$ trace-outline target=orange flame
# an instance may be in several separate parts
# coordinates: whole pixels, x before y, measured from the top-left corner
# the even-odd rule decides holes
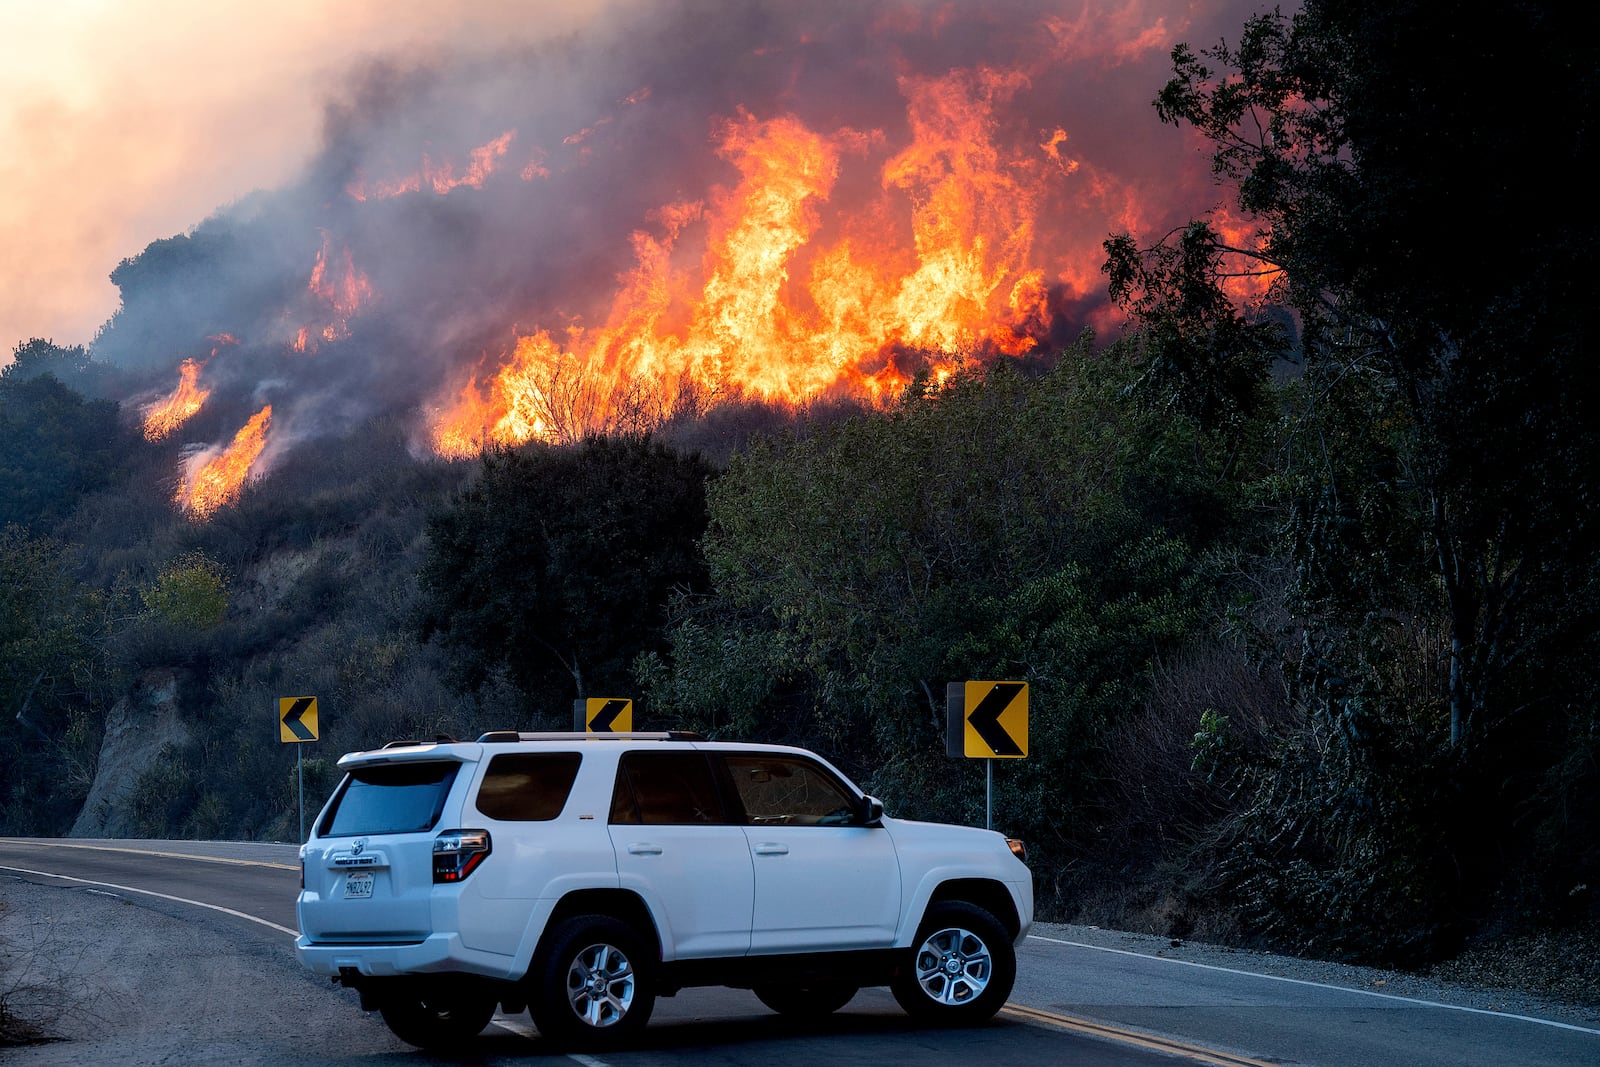
[[[1267,233],[1258,222],[1243,218],[1228,206],[1220,206],[1207,213],[1207,220],[1226,250],[1219,265],[1223,275],[1223,289],[1240,305],[1258,302],[1266,298],[1272,285],[1281,275],[1281,270],[1264,264],[1254,253],[1266,245]]]
[[[444,456],[466,456],[486,445],[569,439],[649,408],[669,410],[685,386],[710,395],[737,394],[797,404],[835,389],[882,400],[907,385],[914,370],[896,353],[913,350],[941,378],[976,352],[1022,354],[1049,325],[1049,286],[1077,281],[1032,263],[1036,211],[1050,184],[1067,180],[1078,168],[1060,152],[1068,134],[1058,129],[1020,156],[997,147],[995,111],[1028,83],[1021,73],[978,68],[927,79],[903,78],[912,142],[881,165],[878,198],[858,210],[822,214],[850,160],[868,156],[884,139],[881,131],[817,133],[792,115],[763,120],[743,111],[722,126],[717,151],[740,175],[736,186],[713,190],[707,200],[666,205],[652,216],[659,232],[632,235],[636,266],[623,277],[599,328],[572,327],[560,341],[545,329],[519,337],[499,368],[452,387],[433,413],[431,445]],[[691,235],[705,243],[698,274],[682,267],[678,243]]]
[[[300,326],[290,346],[298,353],[317,351],[317,343],[312,336],[313,332],[329,343],[350,336],[349,321],[372,299],[374,291],[368,276],[355,267],[348,246],[335,252],[331,235],[325,229],[322,233],[322,244],[317,254],[307,286],[308,291],[328,310],[332,320],[320,328]]]
[[[198,363],[192,359],[184,359],[179,368],[179,383],[173,392],[143,407],[143,432],[147,440],[156,441],[166,437],[199,411],[211,394],[211,390],[199,388],[198,381],[200,372],[220,350],[221,345],[236,345],[240,342],[233,334],[221,333],[207,338],[215,344],[206,360]]]
[[[471,150],[469,154],[469,163],[464,173],[458,177],[452,162],[435,163],[427,152],[423,153],[419,170],[414,174],[377,183],[369,189],[364,178],[359,175],[346,185],[345,192],[356,200],[364,202],[370,199],[386,199],[426,189],[442,196],[461,186],[480,188],[496,168],[501,157],[505,156],[515,136],[515,130],[508,130],[496,138]]]
[[[175,496],[175,502],[195,521],[207,519],[220,507],[236,500],[255,463],[264,449],[272,411],[270,403],[256,413],[236,434],[230,444],[219,453],[209,450],[194,456]]]
[[[198,378],[203,365],[192,359],[185,359],[179,367],[180,377],[178,385],[171,393],[143,408],[143,433],[148,441],[158,441],[175,430],[198,412],[210,395],[211,390],[198,387]]]
[[[369,279],[365,274],[355,269],[349,249],[345,248],[333,256],[336,274],[330,274],[329,265],[332,242],[330,235],[323,230],[323,244],[317,255],[307,288],[336,312],[347,318],[358,311],[362,303],[371,297],[372,291]]]

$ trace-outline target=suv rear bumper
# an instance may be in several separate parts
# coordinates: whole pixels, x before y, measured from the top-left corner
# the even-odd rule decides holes
[[[353,971],[368,977],[386,977],[416,974],[466,972],[497,979],[518,980],[523,976],[515,971],[515,962],[511,956],[467,948],[456,933],[435,933],[418,942],[388,943],[356,942],[313,942],[303,935],[296,939],[295,950],[300,963],[313,973],[334,976]]]

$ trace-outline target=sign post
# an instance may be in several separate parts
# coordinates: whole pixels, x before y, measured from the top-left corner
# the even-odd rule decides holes
[[[1028,746],[1028,686],[1026,682],[1008,681],[968,681],[947,683],[947,755],[954,758],[977,758],[986,760],[986,828],[993,829],[993,767],[995,759],[1026,758]]]
[[[579,698],[574,701],[574,729],[579,732],[599,734],[612,733],[628,733],[633,731],[633,700],[626,698]]]
[[[298,744],[318,741],[318,730],[319,722],[316,696],[279,697],[280,742]],[[303,758],[303,748],[297,748],[297,772],[299,792],[298,806],[301,844],[306,840],[305,825]]]

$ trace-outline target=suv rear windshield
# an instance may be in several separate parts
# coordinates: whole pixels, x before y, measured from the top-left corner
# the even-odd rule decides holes
[[[461,764],[452,760],[371,765],[351,769],[319,831],[324,836],[418,832],[432,829],[437,822]]]

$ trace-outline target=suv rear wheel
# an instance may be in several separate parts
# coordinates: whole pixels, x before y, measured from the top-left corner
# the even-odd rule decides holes
[[[931,905],[921,925],[905,969],[890,985],[897,1002],[911,1015],[932,1023],[951,1025],[972,1025],[990,1019],[1003,1005],[1012,988],[1016,973],[1015,949],[1004,928],[986,910],[964,901],[947,901]]]
[[[798,1017],[822,1017],[843,1008],[860,991],[858,986],[840,983],[821,982],[801,985],[766,985],[754,987],[753,992],[762,1003],[779,1014]]]
[[[645,942],[631,925],[605,915],[581,915],[568,919],[553,930],[532,994],[532,1014],[540,1033],[554,1042],[592,1048],[616,1045],[637,1034],[646,1025],[656,998],[648,980],[649,956]]]
[[[459,981],[454,987],[438,984],[425,986],[408,984],[385,994],[379,1009],[385,1023],[398,1038],[420,1048],[433,1049],[457,1046],[479,1034],[489,1022],[496,1009],[497,1001],[493,993],[475,987],[475,982]]]

